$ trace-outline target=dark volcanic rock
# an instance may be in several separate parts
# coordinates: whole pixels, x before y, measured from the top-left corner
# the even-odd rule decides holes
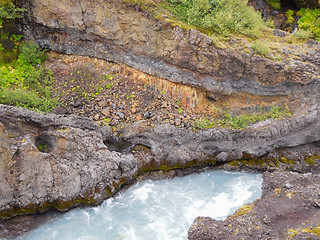
[[[0,192],[0,220],[17,215],[34,213],[55,208],[62,211],[81,204],[96,204],[111,196],[123,184],[137,174],[137,163],[132,155],[122,155],[116,152],[110,152],[103,141],[109,133],[98,127],[87,119],[50,114],[45,115],[22,109],[0,105],[0,137],[2,150],[0,157],[0,175],[1,179]]]
[[[320,235],[320,227],[319,223],[320,211],[319,203],[320,199],[319,188],[320,176],[313,174],[301,174],[289,172],[272,172],[274,173],[265,172],[263,176],[262,197],[251,204],[242,207],[234,214],[223,221],[217,221],[207,217],[198,217],[189,229],[188,238],[196,240],[201,239],[205,240],[218,239],[319,239]]]

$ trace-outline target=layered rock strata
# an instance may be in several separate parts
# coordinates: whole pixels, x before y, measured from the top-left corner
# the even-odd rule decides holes
[[[255,55],[252,50],[250,55],[241,50],[219,49],[214,46],[211,38],[193,29],[186,31],[172,25],[166,15],[161,15],[159,21],[151,18],[150,14],[141,10],[138,5],[131,6],[121,1],[111,0],[106,1],[100,0],[91,1],[87,0],[72,1],[68,0],[61,1],[45,0],[27,0],[29,11],[23,27],[25,36],[36,41],[43,47],[60,52],[70,54],[86,55],[129,65],[144,72],[175,82],[181,83],[205,89],[212,98],[217,94],[228,95],[239,92],[265,96],[272,96],[285,95],[296,96],[305,87],[319,83],[319,45],[313,44],[295,49],[283,49],[282,60],[276,61]]]

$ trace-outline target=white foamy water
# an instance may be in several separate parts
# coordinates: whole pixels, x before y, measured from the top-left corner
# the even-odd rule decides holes
[[[187,232],[194,219],[199,216],[208,216],[220,220],[224,219],[242,205],[253,201],[261,196],[261,185],[262,181],[261,174],[243,173],[234,173],[210,170],[199,174],[168,180],[139,182],[117,197],[106,200],[101,206],[82,209],[75,209],[63,215],[59,215],[18,239],[29,240],[110,240],[182,240],[187,239]]]

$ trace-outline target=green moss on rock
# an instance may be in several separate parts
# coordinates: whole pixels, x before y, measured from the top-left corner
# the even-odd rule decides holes
[[[95,199],[90,195],[89,195],[85,197],[78,197],[68,201],[60,201],[60,200],[53,202],[45,202],[38,204],[34,204],[30,203],[29,205],[22,207],[16,206],[12,206],[10,209],[0,212],[0,221],[2,221],[11,218],[15,216],[26,215],[41,213],[45,212],[51,209],[55,209],[63,212],[68,210],[72,207],[74,206],[87,205],[91,205],[95,203]]]
[[[320,160],[320,156],[316,155],[312,155],[314,156],[308,156],[304,158],[304,160],[307,164],[312,165],[314,165]]]

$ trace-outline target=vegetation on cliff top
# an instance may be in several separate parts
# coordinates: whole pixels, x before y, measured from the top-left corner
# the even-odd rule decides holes
[[[17,60],[8,64],[0,63],[0,103],[7,104],[44,112],[50,112],[57,104],[57,100],[51,97],[52,73],[41,66],[45,59],[46,59],[43,51],[39,47],[39,46],[32,42],[26,42],[21,45],[21,52],[19,55]]]
[[[18,18],[21,18],[23,13],[26,10],[22,8],[18,8],[13,4],[13,0],[0,0],[0,28],[2,27],[4,22],[10,20]]]
[[[303,45],[310,37],[319,40],[318,31],[320,31],[318,9],[311,10],[309,9],[293,10],[289,9],[284,15],[287,22],[290,26],[297,21],[299,29],[294,35],[288,34],[280,37],[273,34],[274,24],[272,20],[262,19],[260,12],[255,11],[253,7],[249,6],[247,0],[236,1],[236,0],[225,1],[219,0],[122,0],[125,2],[145,12],[151,13],[153,17],[166,25],[169,25],[173,27],[178,26],[185,30],[196,29],[210,36],[214,45],[219,48],[228,48],[241,49],[244,53],[249,53],[253,50],[257,54],[277,60],[281,59],[280,54],[283,48],[293,45]],[[268,0],[267,3],[276,9],[280,9],[280,0]],[[235,40],[237,44],[229,44],[229,40]]]
[[[166,21],[173,25],[178,25],[183,28],[197,28],[209,35],[216,34],[223,36],[228,36],[239,33],[255,38],[261,35],[261,28],[262,28],[268,25],[263,20],[260,13],[255,11],[252,7],[248,6],[247,0],[231,0],[227,1],[217,0],[168,0],[162,1],[140,0],[123,0],[127,3],[139,5],[143,11],[148,11],[154,14],[155,18],[160,19],[167,13],[174,18],[166,18]],[[175,16],[178,19],[174,19]]]
[[[298,16],[300,17],[298,21],[298,25],[299,29],[300,29],[311,32],[316,40],[319,41],[320,41],[320,9],[311,9],[301,8],[297,13]],[[311,33],[310,36],[311,38]]]
[[[262,19],[260,13],[255,11],[254,9],[248,6],[246,0],[231,0],[227,1],[217,0],[166,0],[170,4],[167,6],[179,19],[204,30],[209,33],[217,33],[223,36],[229,36],[235,33],[240,33],[252,37],[257,37],[261,35],[261,28],[267,25]]]

